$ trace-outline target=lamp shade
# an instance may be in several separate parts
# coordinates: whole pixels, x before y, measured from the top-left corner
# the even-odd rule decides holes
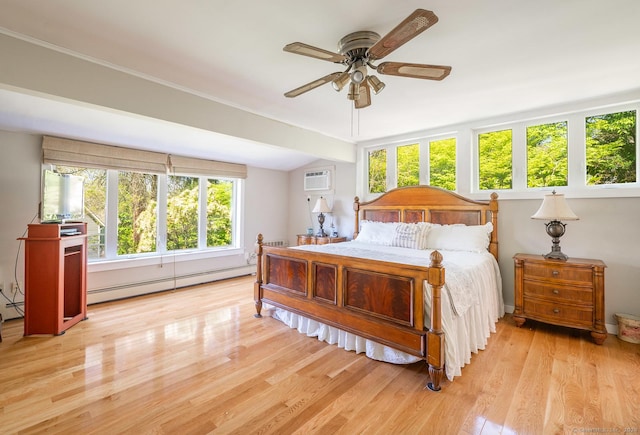
[[[572,211],[567,203],[563,194],[558,194],[554,191],[550,194],[546,194],[540,207],[536,213],[530,218],[535,219],[554,221],[569,220],[579,220],[578,216]]]
[[[314,213],[327,213],[331,212],[331,208],[328,205],[325,198],[321,197],[316,201],[316,203],[312,211]]]

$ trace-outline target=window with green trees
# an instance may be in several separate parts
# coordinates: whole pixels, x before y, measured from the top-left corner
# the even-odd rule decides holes
[[[109,259],[109,251],[113,252],[112,256],[143,254],[181,250],[190,250],[212,248],[234,248],[234,211],[236,207],[236,180],[176,175],[161,175],[112,170],[57,166],[58,172],[84,176],[85,218],[88,229],[88,256],[90,260]],[[117,209],[117,222],[108,223],[108,204],[113,204]],[[108,227],[117,234],[117,242],[109,249],[106,236]],[[108,185],[109,180],[117,180],[117,190],[110,199]],[[159,206],[158,192],[166,191],[166,208]],[[164,241],[158,237],[158,228],[167,226]]]
[[[396,171],[397,187],[414,186],[419,184],[420,157],[419,154],[419,144],[414,144],[400,146],[396,148]]]
[[[447,138],[449,139],[435,140],[430,142],[429,147],[429,185],[439,187],[452,191],[456,191],[456,138]]]
[[[230,246],[232,242],[232,207],[233,189],[234,185],[232,181],[228,180],[209,179],[207,191],[207,247],[213,247]]]
[[[563,121],[527,127],[527,188],[554,186],[568,186],[568,154],[567,121]]]
[[[117,227],[118,241],[117,251],[118,255],[134,254],[155,252],[157,240],[157,220],[158,176],[153,174],[147,174],[134,172],[118,171],[118,223]]]
[[[386,178],[387,178],[387,149],[380,149],[378,150],[370,151],[368,154],[368,171],[369,193],[384,193],[387,188]]]
[[[194,249],[198,247],[199,199],[199,178],[193,177],[170,175],[167,180],[167,232],[166,236],[167,250],[171,251],[173,250]]]
[[[636,182],[637,178],[636,169],[636,110],[618,112],[586,117],[585,127],[586,131],[586,168],[588,185],[596,185],[630,183]]]
[[[398,187],[420,184],[420,174],[428,172],[428,183],[433,186],[473,194],[496,190],[510,190],[508,197],[518,197],[518,193],[531,189],[562,187],[581,196],[594,196],[598,186],[607,187],[607,196],[637,196],[640,191],[638,176],[640,151],[637,146],[637,117],[640,101],[609,106],[607,113],[600,108],[578,110],[557,115],[540,116],[545,122],[525,119],[501,124],[493,130],[484,125],[476,130],[467,124],[451,127],[457,131],[455,137],[442,139],[444,135],[416,139],[417,144],[390,144],[386,146],[377,145],[368,152],[367,170],[370,194],[382,193],[391,187],[386,184],[387,173]],[[428,153],[422,148],[419,144],[428,144]],[[467,180],[476,181],[476,185],[466,184]],[[616,190],[616,185],[625,188]]]
[[[496,131],[478,134],[479,182],[479,189],[486,190],[512,189],[512,129]]]

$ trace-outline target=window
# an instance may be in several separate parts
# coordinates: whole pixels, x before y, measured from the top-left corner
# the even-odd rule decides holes
[[[419,148],[419,144],[414,144],[410,145],[404,145],[396,148],[397,154],[397,168],[396,172],[397,180],[397,187],[414,186],[419,184],[419,171],[420,167]]]
[[[148,253],[156,251],[157,237],[157,214],[158,184],[157,175],[120,171],[118,175],[118,221],[117,226],[118,242],[117,251],[118,255]]]
[[[88,229],[88,259],[93,260],[105,260],[114,259],[118,256],[159,253],[172,251],[235,247],[234,230],[234,211],[237,207],[237,179],[219,179],[204,177],[148,174],[136,172],[57,166],[57,172],[84,176],[85,218]],[[108,203],[117,204],[117,222],[108,223]],[[108,250],[106,233],[110,229],[118,234],[112,248]],[[114,189],[113,198],[109,198],[108,180],[114,175],[112,179],[117,180],[117,189]],[[165,237],[158,238],[158,228],[166,228]],[[160,201],[159,192],[166,192],[166,200]],[[109,259],[110,251],[115,252]]]
[[[167,181],[167,231],[166,238],[168,251],[187,249],[194,249],[198,247],[198,228],[199,216],[198,212],[199,200],[199,179],[195,177],[191,177],[170,175]]]
[[[527,187],[568,186],[568,154],[567,121],[561,122],[544,124],[527,127]]]
[[[229,180],[208,179],[207,187],[207,247],[220,247],[232,245],[232,214],[233,182]]]
[[[511,189],[512,185],[512,129],[483,133],[478,135],[479,165],[479,188],[482,190],[488,190]]]
[[[633,183],[637,181],[636,168],[636,111],[626,111],[587,117],[585,125],[586,135],[586,161],[587,185],[594,185]]]
[[[362,145],[371,149],[367,151],[363,177],[368,176],[369,190],[366,200],[393,187],[419,184],[424,176],[430,185],[456,191],[478,199],[485,199],[487,191],[499,191],[501,199],[540,197],[540,190],[558,189],[575,197],[640,197],[640,182],[637,177],[640,166],[640,150],[636,144],[638,137],[637,113],[640,108],[640,100],[605,106],[547,115],[541,110],[536,118],[505,122],[495,119],[491,120],[493,127],[487,125],[475,127],[467,123],[447,127],[456,133],[436,133],[431,137],[411,138],[411,146],[402,138],[394,138],[391,144]]]
[[[387,159],[386,148],[368,152],[368,177],[369,193],[384,193],[387,188],[387,184],[386,180],[387,174]]]
[[[429,185],[453,191],[456,190],[456,138],[446,139],[431,141],[429,145]]]

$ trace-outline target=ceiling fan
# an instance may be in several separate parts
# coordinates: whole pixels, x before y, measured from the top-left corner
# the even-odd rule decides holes
[[[386,35],[382,38],[374,31],[360,31],[348,34],[339,41],[338,48],[339,54],[299,42],[286,45],[283,50],[289,52],[328,61],[346,66],[345,71],[332,73],[285,93],[286,97],[293,98],[327,83],[331,82],[336,91],[340,91],[349,83],[348,99],[353,101],[356,110],[371,105],[371,91],[377,95],[386,86],[374,75],[369,75],[368,67],[380,74],[434,80],[441,80],[448,76],[451,70],[450,66],[433,65],[398,62],[384,62],[376,65],[372,63],[383,58],[436,23],[439,18],[431,11],[417,9]]]

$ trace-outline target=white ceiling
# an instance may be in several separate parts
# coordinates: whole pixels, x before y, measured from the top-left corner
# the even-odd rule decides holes
[[[640,2],[636,0],[465,0],[401,1],[379,0],[321,1],[285,0],[255,1],[189,0],[177,1],[135,0],[88,1],[84,0],[0,0],[0,32],[40,41],[117,68],[151,78],[269,118],[354,143],[602,96],[640,88]],[[452,74],[441,82],[380,75],[387,86],[381,94],[372,96],[372,106],[355,112],[346,97],[346,89],[337,94],[328,84],[293,99],[284,98],[283,93],[342,68],[332,63],[284,52],[281,47],[295,40],[336,52],[339,38],[356,30],[372,30],[384,35],[417,8],[433,10],[440,22],[383,59],[389,61],[451,65]],[[69,104],[64,108],[42,105],[42,113],[10,92],[0,92],[0,128],[27,130],[46,127],[49,133],[77,136],[79,126],[60,116],[79,108],[95,118],[93,130],[84,132],[84,137],[115,143],[134,139],[164,146],[175,131],[184,137],[186,127],[167,124],[158,129],[143,129],[160,136],[152,138],[143,135],[135,122],[151,122],[140,117],[128,116],[127,127],[122,129],[120,114]],[[216,149],[223,157],[262,167],[290,169],[310,162],[316,157],[296,151],[253,143],[239,156],[230,155],[230,146]],[[211,153],[211,143],[220,141],[212,133],[192,129],[194,154],[202,143]],[[112,124],[120,125],[119,136],[114,136]]]

